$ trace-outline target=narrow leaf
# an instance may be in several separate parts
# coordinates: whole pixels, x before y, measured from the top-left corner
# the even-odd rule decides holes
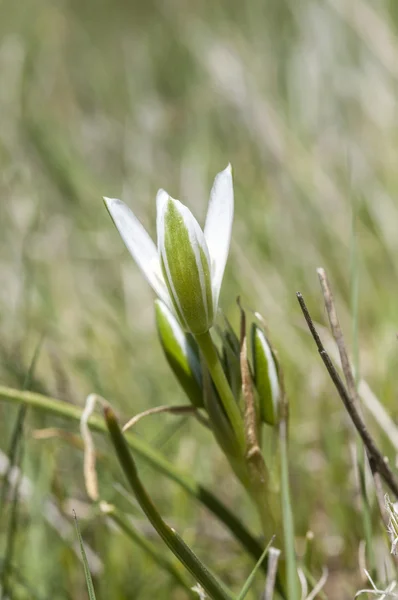
[[[260,557],[249,576],[246,581],[237,599],[238,600],[244,600],[254,580],[255,575],[260,568],[270,548],[272,543],[275,536],[273,536],[267,545]]]
[[[83,542],[80,531],[76,514],[73,510],[74,515],[76,530],[79,542],[84,568],[84,572],[87,586],[89,597],[90,600],[96,600],[95,592],[91,576]]]

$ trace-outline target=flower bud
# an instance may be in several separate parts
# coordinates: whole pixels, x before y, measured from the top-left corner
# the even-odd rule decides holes
[[[212,325],[214,316],[210,259],[205,237],[199,225],[189,209],[177,200],[172,199],[166,192],[160,189],[157,199],[158,207],[157,216],[158,247],[163,275],[176,313],[184,329],[196,335],[202,334],[208,331]]]
[[[242,381],[240,365],[240,343],[231,325],[224,315],[224,321],[225,325],[224,329],[220,328],[217,328],[217,332],[222,342],[222,362],[223,368],[234,397],[239,401],[241,393]]]
[[[251,331],[251,336],[254,376],[255,383],[259,398],[260,413],[262,421],[272,425],[278,424],[280,417],[279,413],[280,407],[280,387],[276,362],[270,345],[262,329],[253,323]]]
[[[166,358],[171,368],[192,404],[198,408],[203,407],[202,377],[200,361],[197,348],[196,343],[190,335],[184,333],[174,315],[162,301],[156,299],[155,304],[156,321],[158,333]]]

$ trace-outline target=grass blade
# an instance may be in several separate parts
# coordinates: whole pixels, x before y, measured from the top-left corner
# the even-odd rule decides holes
[[[74,513],[75,525],[80,547],[83,563],[86,582],[89,596],[89,600],[96,600],[95,592],[93,583],[86,555],[84,548],[83,542],[80,531],[76,514],[73,510]]]
[[[297,567],[295,549],[295,543],[293,513],[291,505],[289,479],[287,441],[286,420],[283,418],[280,424],[280,445],[281,467],[281,487],[282,505],[284,538],[284,543],[286,566],[286,575],[287,595],[290,600],[298,600],[300,596],[298,586]]]
[[[209,489],[198,483],[189,475],[181,471],[168,461],[159,453],[138,437],[131,434],[126,434],[125,439],[130,448],[157,471],[174,481],[217,517],[227,528],[246,551],[256,560],[262,555],[262,548],[257,539],[248,531],[239,518],[222,503]],[[69,403],[32,392],[25,392],[0,385],[0,400],[14,404],[25,404],[37,410],[73,421],[80,422],[82,413],[82,409]],[[97,416],[92,415],[88,422],[91,429],[104,434],[107,430],[104,421]],[[261,565],[265,573],[267,569],[266,558]],[[283,593],[280,585],[278,590]]]
[[[273,536],[262,553],[261,557],[260,557],[246,581],[237,599],[238,600],[244,600],[253,582],[255,576],[257,572],[260,568],[264,559],[267,554],[275,536]]]
[[[9,572],[13,560],[14,546],[14,541],[17,530],[18,522],[18,508],[19,492],[22,475],[22,471],[20,467],[18,478],[14,485],[11,506],[11,512],[7,520],[7,533],[4,560],[1,571],[0,587],[1,589],[1,599],[11,597],[11,592],[9,582]],[[13,467],[21,465],[23,456],[23,431],[27,408],[25,404],[19,407],[17,418],[13,430],[8,454],[9,462],[8,468],[4,476],[4,480],[0,496],[0,515],[4,515],[4,509],[9,488],[10,477]],[[28,368],[23,385],[24,391],[30,387],[42,344],[43,338],[42,336],[37,344]]]

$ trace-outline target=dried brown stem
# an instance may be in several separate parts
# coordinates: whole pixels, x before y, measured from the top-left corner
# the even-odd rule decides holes
[[[333,337],[336,343],[339,352],[342,368],[346,382],[348,395],[361,416],[362,416],[360,402],[360,398],[348,354],[341,327],[339,321],[329,281],[326,273],[323,268],[319,268],[317,271],[321,285],[326,308]],[[387,529],[389,520],[385,507],[384,496],[381,478],[373,459],[367,452],[371,472],[373,478],[376,497],[383,522]]]
[[[348,413],[364,444],[367,451],[369,460],[372,462],[374,470],[380,474],[386,484],[394,494],[398,498],[398,479],[389,467],[387,459],[381,453],[367,428],[352,399],[347,391],[341,378],[324,347],[310,315],[302,294],[298,291],[297,298],[311,334],[317,346],[320,355],[341,399]]]
[[[331,330],[339,352],[341,364],[347,387],[348,394],[358,410],[360,410],[360,406],[359,397],[355,380],[345,343],[344,338],[337,314],[330,285],[325,271],[322,267],[317,270],[322,290]]]

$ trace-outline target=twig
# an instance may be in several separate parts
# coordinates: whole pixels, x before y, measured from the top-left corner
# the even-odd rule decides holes
[[[298,291],[297,298],[311,334],[317,346],[320,355],[342,401],[367,450],[369,458],[373,460],[374,468],[382,477],[392,492],[398,497],[398,480],[390,468],[387,460],[382,454],[376,445],[347,391],[342,380],[332,362],[324,347],[312,320],[302,294]]]
[[[317,271],[321,285],[326,308],[332,333],[339,351],[342,368],[346,382],[348,393],[354,403],[357,410],[359,410],[359,397],[353,373],[347,351],[342,331],[337,314],[329,282],[325,270],[320,267]]]
[[[330,285],[325,271],[322,267],[317,270],[323,294],[325,304],[333,337],[337,346],[340,357],[341,364],[346,383],[348,395],[359,415],[363,418],[358,390],[358,385],[353,372],[343,334],[339,321]],[[359,489],[362,500],[362,514],[363,526],[366,543],[366,553],[372,572],[375,567],[375,559],[373,550],[371,517],[368,496],[366,488],[366,454],[370,462],[369,454],[357,438],[357,458],[356,462],[358,471]],[[372,477],[376,473],[372,468]]]
[[[331,330],[339,352],[342,369],[346,380],[348,394],[361,416],[360,397],[359,388],[356,384],[353,372],[348,355],[343,335],[338,318],[329,282],[325,270],[320,267],[317,271],[320,280],[326,308],[328,314]],[[374,458],[367,453],[369,464],[373,479],[376,497],[382,519],[387,530],[388,528],[389,519],[386,511],[382,486],[381,477],[374,462]],[[394,557],[397,564],[398,564],[398,557]]]

